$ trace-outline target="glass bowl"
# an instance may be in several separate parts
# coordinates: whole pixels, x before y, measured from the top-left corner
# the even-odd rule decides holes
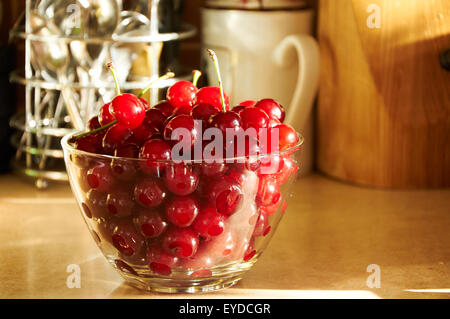
[[[205,292],[229,287],[238,282],[253,265],[266,247],[275,231],[286,209],[293,183],[298,173],[298,155],[303,140],[299,134],[299,142],[296,146],[276,154],[254,157],[228,159],[222,162],[193,161],[148,161],[144,159],[125,158],[89,153],[75,149],[69,142],[76,133],[65,135],[62,141],[65,162],[71,186],[84,220],[94,240],[108,261],[129,284],[144,290],[163,292]]]

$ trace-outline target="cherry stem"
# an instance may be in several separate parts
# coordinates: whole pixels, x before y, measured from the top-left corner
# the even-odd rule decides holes
[[[73,137],[73,138],[75,141],[85,136],[98,132],[107,128],[117,123],[119,121],[115,120],[113,121],[95,129],[78,135]]]
[[[194,70],[193,73],[193,80],[192,82],[195,87],[197,87],[197,85],[198,81],[202,74],[201,71],[197,70]]]
[[[143,89],[142,89],[138,95],[139,98],[143,96],[150,88],[158,82],[160,81],[169,79],[174,77],[176,75],[172,72],[167,72],[166,74],[151,82]]]
[[[116,90],[117,90],[117,94],[118,96],[122,94],[121,93],[117,77],[115,72],[114,67],[112,62],[110,62],[107,64],[107,68],[111,71],[115,84]]]
[[[73,137],[74,142],[75,141],[81,138],[94,133],[98,132],[107,128],[117,123],[119,121],[115,120],[111,122],[95,129],[87,132],[85,132]],[[169,79],[174,77],[176,75],[172,72],[169,72],[164,75],[154,81],[153,81],[145,88],[139,93],[138,97],[140,97],[148,91],[153,85],[159,81]],[[111,62],[107,64],[107,65],[113,76],[115,83],[117,91],[117,95],[121,94],[116,75],[113,66],[112,62]]]
[[[89,135],[107,128],[117,123],[119,121],[115,120],[111,122],[93,130],[83,133],[73,137],[75,141],[85,136]],[[139,97],[140,97],[148,91],[151,87],[153,85],[159,81],[172,78],[176,75],[172,72],[169,72],[167,73],[156,80],[150,83],[146,88],[142,90],[138,96]],[[118,86],[117,85],[118,93],[120,96],[120,92]],[[108,63],[108,68],[113,72],[113,69],[111,69]],[[115,77],[114,72],[113,74]]]
[[[212,50],[211,49],[207,49],[208,52],[214,64],[216,71],[218,79],[221,97],[221,101],[223,112],[226,112],[226,108],[225,103],[224,93],[222,81],[220,71],[218,60],[216,53]]]

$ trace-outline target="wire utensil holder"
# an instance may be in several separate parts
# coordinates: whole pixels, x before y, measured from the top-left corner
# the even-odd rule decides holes
[[[25,65],[24,70],[15,70],[10,75],[10,80],[14,83],[25,86],[25,113],[15,115],[10,121],[10,125],[17,130],[11,141],[17,150],[12,162],[13,171],[21,175],[32,177],[37,188],[46,188],[49,181],[68,181],[63,160],[63,153],[60,146],[60,139],[65,135],[79,129],[83,129],[87,119],[94,115],[102,105],[113,98],[115,94],[114,83],[110,78],[99,76],[95,79],[91,78],[87,81],[80,81],[79,76],[68,76],[66,81],[47,78],[36,66],[32,48],[33,43],[57,43],[69,46],[74,41],[82,45],[97,44],[109,48],[113,45],[121,44],[138,45],[145,45],[155,52],[166,42],[183,40],[194,36],[197,31],[192,25],[182,24],[179,32],[160,33],[158,29],[157,5],[160,1],[153,1],[150,13],[150,31],[148,35],[138,36],[123,36],[113,35],[105,38],[44,35],[32,33],[30,18],[32,11],[32,0],[26,0],[25,12],[10,32],[10,40],[17,39],[25,41]],[[160,76],[159,62],[160,54],[153,54],[148,76],[143,76],[128,78],[120,83],[122,91],[140,90],[153,80]],[[183,75],[159,82],[150,92],[150,102],[152,106],[157,103],[161,91],[181,79],[188,79],[192,75],[187,72]],[[77,125],[73,120],[73,116],[70,111],[72,106],[83,120]]]

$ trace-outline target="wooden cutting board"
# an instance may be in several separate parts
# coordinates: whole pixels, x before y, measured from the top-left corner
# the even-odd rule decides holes
[[[360,184],[382,187],[407,188],[450,187],[450,73],[440,66],[439,55],[445,50],[450,48],[450,1],[446,0],[321,0],[319,6],[319,36],[322,66],[317,123],[318,137],[317,167],[323,172],[340,179]]]

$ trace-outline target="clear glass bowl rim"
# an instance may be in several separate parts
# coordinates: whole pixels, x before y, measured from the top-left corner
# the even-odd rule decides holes
[[[158,163],[175,164],[179,163],[190,164],[198,164],[205,163],[209,164],[214,163],[226,163],[229,161],[236,161],[244,163],[256,159],[260,160],[266,157],[290,155],[294,153],[300,149],[304,142],[304,138],[300,133],[296,132],[298,139],[297,144],[291,147],[280,152],[274,152],[249,156],[242,156],[238,157],[224,158],[222,160],[210,160],[202,159],[182,160],[178,161],[174,160],[151,160],[151,162]],[[67,151],[71,154],[75,154],[89,157],[93,157],[106,160],[115,160],[143,162],[148,162],[148,159],[134,158],[120,157],[108,155],[93,153],[75,149],[74,147],[69,144],[69,140],[74,136],[78,134],[85,132],[83,131],[76,131],[66,135],[61,139],[61,143],[63,150]]]

